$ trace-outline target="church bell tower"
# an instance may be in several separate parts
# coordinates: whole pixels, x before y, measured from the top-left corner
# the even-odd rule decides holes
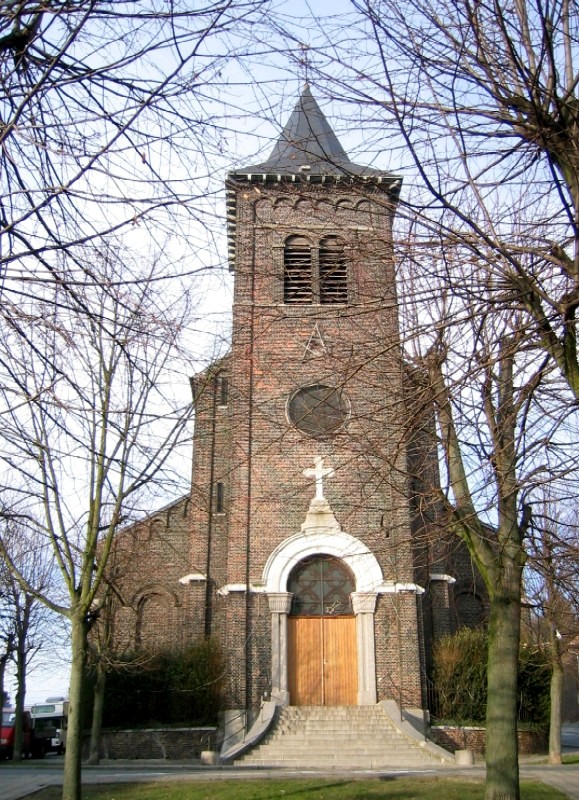
[[[232,171],[227,180],[230,267],[234,272],[233,338],[230,353],[196,381],[196,425],[193,476],[192,563],[200,565],[199,581],[192,588],[198,607],[197,617],[206,632],[219,638],[227,661],[227,709],[251,718],[265,697],[281,705],[370,705],[389,697],[417,707],[423,704],[420,589],[413,564],[405,434],[405,399],[391,230],[402,180],[397,175],[351,163],[310,91],[306,87],[267,161]]]

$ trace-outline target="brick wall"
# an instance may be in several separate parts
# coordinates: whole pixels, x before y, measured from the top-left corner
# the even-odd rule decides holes
[[[182,760],[199,759],[202,751],[216,749],[217,728],[205,727],[203,728],[183,728],[103,731],[101,742],[100,755],[101,759],[153,759]],[[83,757],[88,758],[90,737],[86,736],[83,741]]]
[[[193,628],[187,590],[178,580],[189,571],[189,498],[185,497],[137,524],[120,532],[116,537],[109,567],[117,589],[113,623],[116,652],[132,651],[136,648],[159,650],[178,650],[189,642],[189,631]]]
[[[417,621],[416,596],[408,591],[398,593],[381,595],[378,601],[375,622],[376,659],[378,700],[392,699],[407,706],[422,707],[422,688],[420,654],[420,646]]]
[[[482,728],[439,726],[433,726],[430,731],[430,738],[437,744],[451,751],[467,749],[480,754],[485,754],[486,730]],[[518,737],[519,754],[533,754],[546,752],[548,747],[548,734],[544,731],[532,731],[518,730]]]

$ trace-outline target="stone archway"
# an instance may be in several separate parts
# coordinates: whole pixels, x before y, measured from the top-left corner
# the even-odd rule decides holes
[[[371,705],[377,703],[374,627],[374,615],[378,593],[383,584],[382,571],[376,558],[360,540],[342,531],[328,506],[324,508],[310,508],[301,532],[285,540],[271,554],[264,568],[263,583],[268,597],[271,615],[272,689],[272,699],[282,706],[290,702],[288,675],[288,617],[291,607],[292,594],[287,591],[289,576],[293,569],[306,558],[321,554],[332,556],[345,562],[354,575],[356,591],[351,594],[353,612],[356,619],[356,637],[358,672],[357,705]]]

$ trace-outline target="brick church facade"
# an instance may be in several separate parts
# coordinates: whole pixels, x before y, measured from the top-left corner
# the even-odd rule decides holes
[[[229,354],[193,379],[195,423],[191,493],[119,537],[118,546],[133,550],[124,579],[126,605],[116,611],[117,646],[149,649],[178,648],[206,636],[220,641],[226,661],[226,714],[249,725],[265,698],[282,705],[372,705],[384,698],[425,709],[432,640],[484,615],[484,598],[465,552],[449,541],[435,515],[429,487],[438,480],[433,422],[427,406],[419,408],[420,380],[402,360],[391,230],[401,184],[399,176],[351,163],[307,87],[267,161],[234,171],[226,179],[231,269],[235,274],[232,341]]]

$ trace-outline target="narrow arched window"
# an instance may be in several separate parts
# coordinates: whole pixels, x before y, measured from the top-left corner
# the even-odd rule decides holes
[[[286,240],[284,250],[284,303],[308,304],[313,302],[312,275],[312,256],[310,243],[305,237],[297,236],[291,236]]]
[[[216,513],[223,513],[225,510],[225,497],[224,486],[223,482],[217,482],[216,486],[215,507]]]
[[[344,247],[343,243],[336,237],[328,237],[320,240],[319,255],[319,270],[320,304],[347,304],[347,265]]]
[[[226,376],[220,375],[217,380],[217,400],[219,406],[228,406],[228,380]]]

